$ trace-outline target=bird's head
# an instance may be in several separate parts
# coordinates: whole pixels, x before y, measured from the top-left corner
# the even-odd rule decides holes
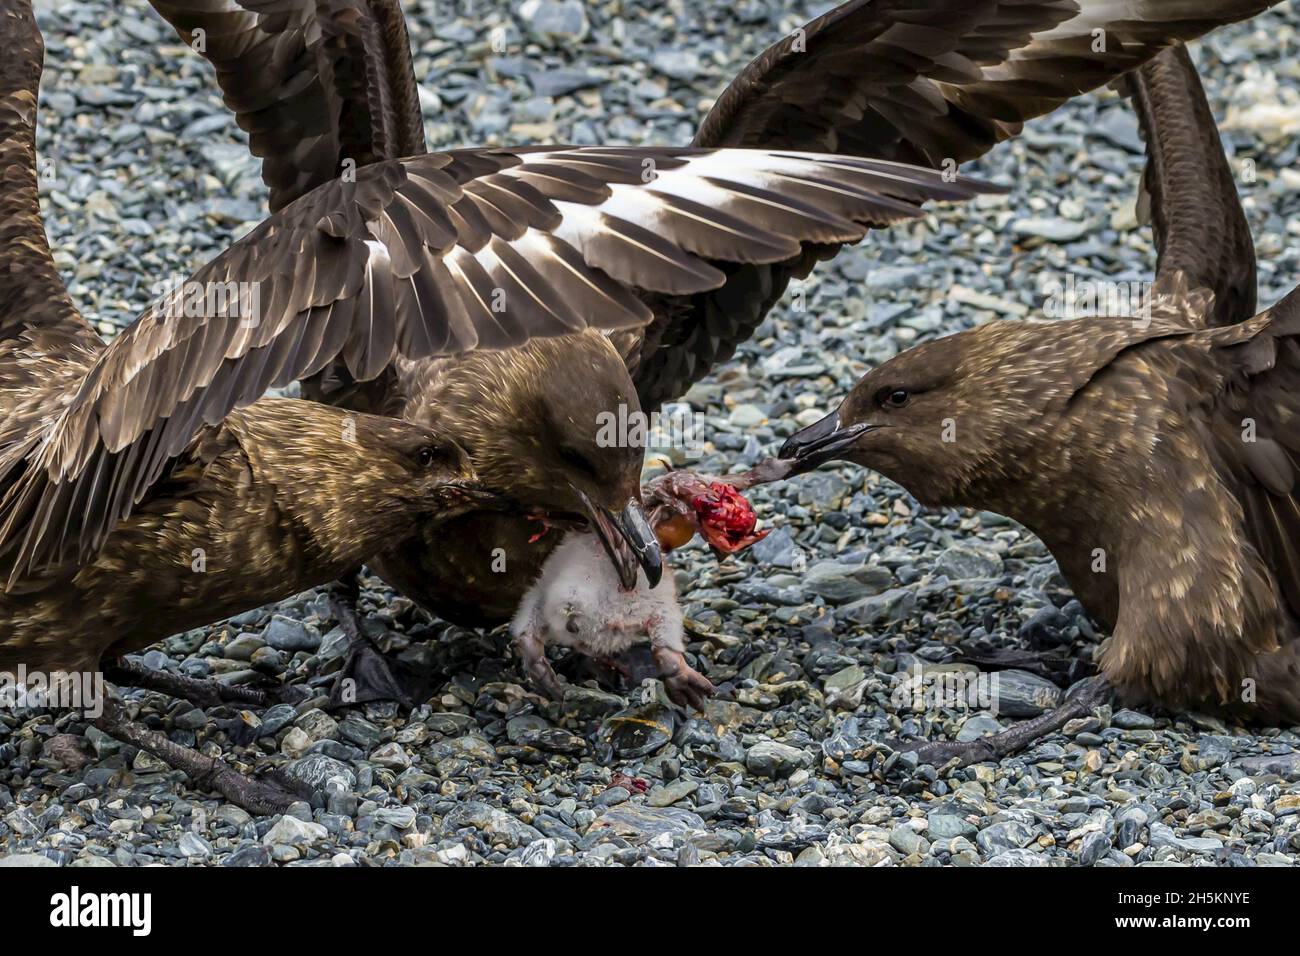
[[[454,433],[467,450],[482,481],[514,498],[525,512],[538,520],[539,534],[549,527],[589,526],[599,535],[626,588],[634,587],[641,568],[653,587],[663,573],[660,547],[642,511],[639,495],[645,436],[638,398],[622,358],[604,334],[589,332],[551,339],[535,340],[522,347],[500,352],[477,352],[462,357],[438,370],[435,400],[420,403],[439,419],[456,421]]]
[[[407,513],[437,520],[444,520],[479,510],[501,510],[513,507],[513,503],[481,481],[467,452],[453,440],[439,432],[416,424],[379,416],[343,413],[343,431],[353,431],[353,443],[364,467],[352,469],[343,460],[341,471],[346,480],[362,485],[358,475],[369,471],[369,481],[382,490],[382,495],[373,488],[365,497],[371,503],[388,498]]]
[[[958,505],[987,500],[985,484],[1011,481],[1076,389],[1085,379],[1090,362],[1071,363],[1069,336],[1057,337],[1043,333],[1057,323],[998,321],[917,346],[889,360],[865,375],[834,412],[796,433],[783,445],[779,457],[795,461],[798,472],[840,459],[868,467],[903,485],[921,502],[932,505]]]

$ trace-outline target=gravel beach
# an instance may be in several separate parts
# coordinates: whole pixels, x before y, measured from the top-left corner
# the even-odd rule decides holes
[[[698,667],[721,690],[703,718],[673,709],[655,681],[616,695],[557,665],[574,683],[561,704],[539,697],[521,676],[503,630],[485,634],[440,623],[369,576],[362,599],[366,630],[384,646],[442,675],[433,700],[406,715],[390,704],[326,712],[325,698],[347,643],[319,591],[164,641],[141,656],[147,666],[240,684],[273,679],[305,688],[305,701],[253,713],[195,706],[137,690],[126,695],[144,722],[249,772],[279,768],[321,794],[282,817],[258,818],[189,786],[184,776],[64,713],[0,710],[0,865],[135,866],[643,865],[802,866],[1292,866],[1300,856],[1300,737],[1295,729],[1240,728],[1213,716],[1103,709],[1013,758],[946,772],[889,749],[891,738],[972,738],[1044,711],[1063,693],[1053,682],[1020,670],[984,674],[962,660],[959,645],[1048,649],[1060,656],[1059,683],[1084,673],[1101,640],[1039,540],[996,514],[925,509],[887,479],[844,465],[757,489],[750,495],[770,536],[722,565],[698,541],[671,556]],[[681,413],[702,415],[703,443],[660,449],[677,464],[719,474],[752,466],[798,428],[820,419],[867,369],[916,343],[1000,318],[1044,315],[1047,282],[1149,280],[1155,263],[1150,233],[1134,214],[1143,153],[1133,113],[1112,91],[1081,97],[966,169],[1012,188],[869,237],[797,285],[729,364],[689,390]],[[48,232],[74,301],[109,335],[129,322],[168,278],[187,274],[264,216],[266,188],[203,63],[142,3],[37,1],[47,49],[39,141]],[[684,144],[724,84],[764,47],[831,5],[793,6],[778,0],[414,0],[406,1],[430,149],[487,143]],[[1259,254],[1260,304],[1271,304],[1300,277],[1300,6],[1293,0],[1252,21],[1225,29],[1192,47],[1234,165]],[[906,678],[923,672],[970,697],[929,701]]]

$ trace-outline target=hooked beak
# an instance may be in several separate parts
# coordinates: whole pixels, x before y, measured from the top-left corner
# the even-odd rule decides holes
[[[835,459],[856,442],[858,438],[880,426],[862,423],[844,427],[840,426],[838,410],[791,436],[781,447],[778,457],[784,460],[794,460],[796,471],[803,472]]]
[[[634,499],[630,499],[622,512],[617,515],[608,509],[595,504],[584,492],[575,488],[594,531],[598,535],[618,574],[624,591],[635,589],[639,569],[644,571],[650,587],[655,588],[661,579],[663,567],[661,547],[642,510],[640,503]]]

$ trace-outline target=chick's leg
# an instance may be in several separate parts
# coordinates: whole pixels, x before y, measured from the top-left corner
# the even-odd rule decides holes
[[[688,664],[684,654],[684,637],[680,620],[659,616],[650,621],[651,653],[668,696],[675,703],[684,708],[693,706],[702,713],[706,699],[716,692],[711,682]]]
[[[514,636],[515,650],[529,679],[552,700],[561,700],[564,696],[564,686],[546,658],[546,643],[542,639],[542,624],[538,617],[538,601],[530,594],[525,599],[510,629]]]

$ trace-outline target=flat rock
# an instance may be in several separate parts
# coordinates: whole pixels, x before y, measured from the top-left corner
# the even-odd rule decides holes
[[[705,823],[702,817],[692,811],[671,807],[650,807],[631,804],[624,804],[608,810],[593,823],[591,829],[595,831],[607,829],[635,844],[645,843],[661,835],[680,836],[692,831],[705,829]]]

